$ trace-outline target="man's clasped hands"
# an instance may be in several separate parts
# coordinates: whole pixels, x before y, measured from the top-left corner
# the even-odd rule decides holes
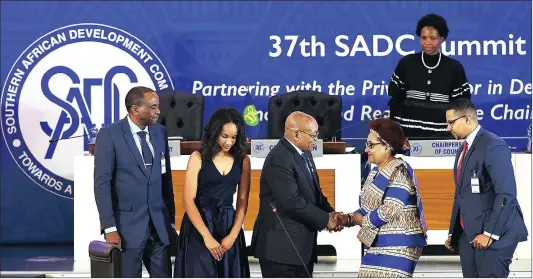
[[[336,212],[334,211],[329,213],[329,221],[326,228],[329,232],[336,232],[340,231],[345,227],[351,227],[357,225],[361,226],[363,219],[362,214],[358,213],[351,213],[345,214],[341,212]]]

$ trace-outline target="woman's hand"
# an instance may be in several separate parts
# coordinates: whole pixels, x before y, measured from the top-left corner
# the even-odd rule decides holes
[[[353,222],[357,225],[362,226],[363,216],[363,215],[359,213],[355,213],[352,218]]]
[[[217,261],[220,261],[221,260],[224,253],[221,248],[220,246],[221,246],[210,234],[209,236],[204,238],[204,243],[211,254]]]
[[[220,246],[223,253],[227,252],[234,244],[236,237],[232,236],[233,235],[228,235],[221,241],[221,245]]]
[[[349,213],[348,225],[346,226],[351,227],[357,225],[361,226],[362,225],[363,215],[359,213]]]

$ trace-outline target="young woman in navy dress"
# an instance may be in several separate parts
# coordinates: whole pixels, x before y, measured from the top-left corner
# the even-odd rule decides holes
[[[185,183],[182,203],[185,209],[185,213],[181,224],[175,263],[174,277],[196,277],[213,278],[217,277],[246,278],[250,277],[249,265],[246,250],[246,244],[242,227],[247,209],[250,185],[250,159],[246,154],[247,144],[243,117],[237,110],[230,108],[216,110],[210,119],[204,131],[200,149],[191,154],[185,175]],[[234,195],[237,191],[236,210],[233,206]]]

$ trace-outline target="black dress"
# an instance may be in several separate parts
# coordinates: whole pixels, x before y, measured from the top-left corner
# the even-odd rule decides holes
[[[221,261],[216,261],[205,245],[202,237],[185,213],[182,222],[177,247],[177,252],[175,263],[174,277],[182,278],[186,277],[221,278],[250,278],[250,273],[244,234],[242,228],[233,245],[224,255]],[[235,214],[233,206],[233,197],[241,180],[242,160],[236,158],[229,173],[222,175],[212,161],[203,162],[198,177],[197,193],[195,203],[205,224],[214,238],[220,243],[231,231]]]
[[[391,98],[388,104],[390,108],[391,119],[397,122],[401,125],[406,137],[411,138],[444,137],[449,135],[447,131],[446,110],[449,103],[459,98],[471,99],[471,92],[464,69],[460,62],[442,54],[439,60],[439,54],[431,56],[424,53],[422,61],[422,51],[404,57],[400,60],[391,78],[389,85],[388,94]]]

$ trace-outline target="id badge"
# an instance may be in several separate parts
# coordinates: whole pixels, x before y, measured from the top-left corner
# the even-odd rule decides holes
[[[471,176],[471,187],[472,193],[477,194],[481,193],[480,192],[480,187],[479,180],[476,176],[474,171],[472,178]]]
[[[163,154],[162,152],[161,157],[162,155],[161,160],[161,173],[164,174],[166,173],[166,160],[164,156],[164,152]]]

